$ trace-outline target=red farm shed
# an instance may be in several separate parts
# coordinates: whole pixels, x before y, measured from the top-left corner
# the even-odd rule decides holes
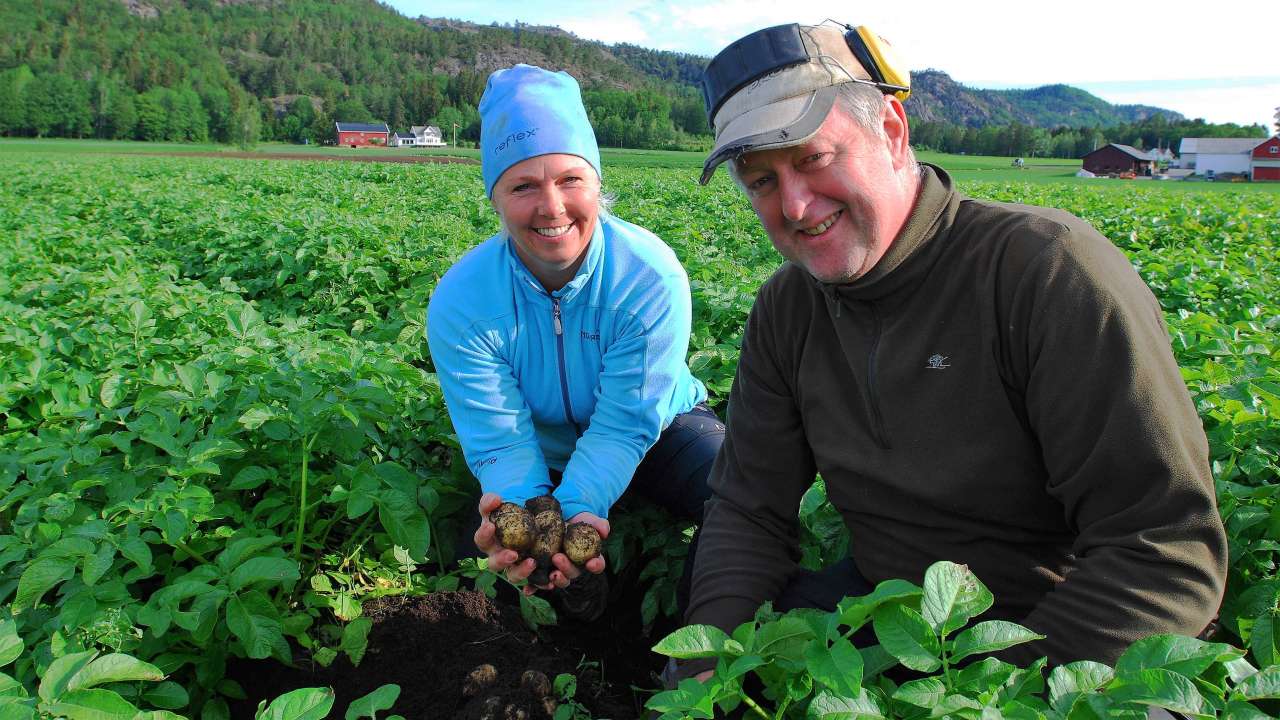
[[[1280,134],[1262,142],[1251,151],[1251,179],[1255,181],[1280,181]]]
[[[1127,145],[1112,143],[1086,154],[1083,158],[1083,169],[1099,176],[1135,175],[1151,175],[1153,160],[1149,154]]]
[[[390,132],[388,126],[384,123],[360,123],[336,122],[337,142],[339,146],[361,147],[370,146],[388,146]]]

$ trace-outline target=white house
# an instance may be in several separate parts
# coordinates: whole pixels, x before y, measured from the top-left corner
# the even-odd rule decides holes
[[[1207,175],[1211,170],[1214,175],[1229,173],[1250,174],[1251,152],[1261,142],[1256,138],[1183,138],[1180,145],[1181,166],[1194,169],[1196,175]]]
[[[409,133],[397,132],[390,138],[389,143],[392,147],[440,147],[445,146],[440,128],[433,126],[412,126]]]
[[[445,145],[442,138],[442,132],[440,128],[435,126],[411,126],[411,133],[416,137],[416,146],[433,147],[440,147]]]

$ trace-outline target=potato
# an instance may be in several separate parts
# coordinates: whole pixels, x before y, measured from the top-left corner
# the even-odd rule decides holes
[[[600,535],[592,525],[584,522],[576,522],[568,525],[565,530],[563,541],[564,551],[567,557],[577,566],[583,566],[589,560],[600,554],[602,542]]]
[[[489,519],[496,527],[496,538],[503,547],[515,550],[523,556],[534,545],[536,530],[533,517],[525,508],[513,503],[503,503],[490,514]]]
[[[547,676],[542,672],[535,670],[527,670],[522,674],[520,682],[521,686],[535,697],[540,698],[548,697],[552,691],[552,686]]]
[[[561,551],[564,529],[564,523],[559,510],[544,510],[534,516],[535,537],[530,553],[537,563],[537,567],[529,577],[529,581],[537,585],[546,585],[550,580],[549,575],[552,569],[551,556]]]
[[[463,696],[472,697],[478,695],[497,681],[497,671],[493,665],[485,663],[476,667],[468,674],[463,683]]]
[[[555,511],[558,516],[562,514],[561,506],[556,498],[552,494],[526,499],[525,506],[531,514],[536,515],[545,511]]]

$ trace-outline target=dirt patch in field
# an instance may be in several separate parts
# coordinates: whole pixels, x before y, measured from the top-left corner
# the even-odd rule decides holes
[[[369,162],[418,164],[465,164],[476,165],[480,164],[478,160],[469,158],[442,156],[390,156],[384,155],[352,156],[343,156],[318,153],[281,153],[236,151],[232,152],[193,152],[170,152],[153,154],[178,157],[206,157],[252,159]]]
[[[393,711],[410,720],[433,718],[485,718],[485,700],[500,697],[497,717],[549,718],[542,702],[520,686],[520,677],[527,669],[542,672],[552,681],[559,673],[572,673],[578,678],[576,700],[589,709],[591,718],[639,719],[647,695],[634,692],[630,687],[655,688],[663,659],[648,651],[654,641],[641,633],[638,605],[626,601],[612,602],[604,617],[591,624],[567,622],[532,633],[523,622],[512,596],[495,601],[473,591],[440,592],[418,598],[387,598],[365,603],[365,614],[373,620],[366,654],[359,666],[354,668],[344,654],[328,668],[311,665],[300,652],[296,669],[268,661],[233,661],[227,673],[244,687],[250,699],[232,710],[232,717],[251,717],[258,702],[300,687],[332,686],[336,694],[335,711],[342,714],[350,702],[390,682],[400,685],[401,693]],[[498,679],[487,690],[469,698],[462,688],[469,673],[485,662],[495,667]]]

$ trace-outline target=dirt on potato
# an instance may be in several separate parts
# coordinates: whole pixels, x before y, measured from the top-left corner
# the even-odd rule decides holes
[[[250,698],[231,708],[232,717],[252,717],[258,702],[300,687],[332,686],[335,690],[334,717],[341,717],[350,702],[389,682],[400,685],[401,693],[393,711],[410,720],[453,718],[477,720],[493,709],[492,697],[498,697],[503,709],[523,710],[529,720],[549,718],[543,699],[520,679],[529,670],[539,671],[552,681],[559,673],[573,673],[578,679],[576,699],[596,718],[628,719],[641,717],[646,694],[633,692],[631,687],[656,688],[656,675],[665,660],[648,651],[655,640],[641,634],[638,603],[617,597],[604,617],[590,624],[563,622],[534,634],[522,621],[515,596],[494,600],[474,591],[439,592],[416,598],[385,598],[364,603],[364,614],[374,620],[366,653],[359,667],[353,667],[343,654],[328,669],[309,663],[304,651],[295,648],[296,669],[271,661],[237,661],[229,664],[228,675],[242,685]],[[470,697],[463,691],[469,675],[483,664],[493,665],[497,675],[482,691]]]

